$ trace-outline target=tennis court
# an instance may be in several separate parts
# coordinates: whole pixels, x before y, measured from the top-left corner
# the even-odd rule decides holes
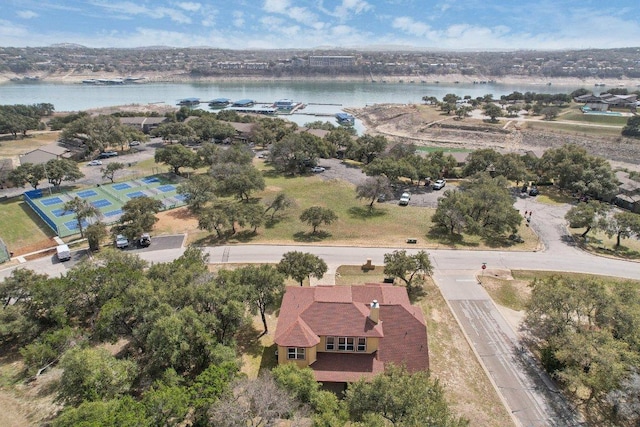
[[[32,190],[24,193],[24,198],[27,203],[43,220],[50,227],[61,237],[69,236],[79,232],[77,221],[73,212],[65,211],[64,204],[76,197],[86,200],[100,211],[102,221],[108,224],[117,222],[122,214],[122,206],[128,201],[135,198],[145,196],[161,201],[163,206],[162,210],[167,210],[185,205],[184,196],[177,193],[177,187],[182,179],[169,174],[149,176],[139,179],[124,182],[109,184],[102,184],[92,188],[60,193],[48,196],[42,193],[42,190]],[[91,218],[83,222],[83,228],[97,220],[97,218]]]

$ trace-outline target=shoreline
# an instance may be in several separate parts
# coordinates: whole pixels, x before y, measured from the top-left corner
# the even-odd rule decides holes
[[[126,83],[132,85],[152,83],[186,83],[251,82],[302,82],[306,81],[331,82],[369,82],[373,84],[393,83],[416,84],[461,84],[465,85],[477,83],[481,81],[495,85],[528,86],[558,86],[581,87],[595,91],[606,91],[607,89],[619,87],[632,91],[640,89],[640,78],[609,79],[562,77],[552,77],[524,76],[512,75],[497,77],[486,77],[468,76],[460,74],[408,76],[376,76],[375,83],[370,78],[359,78],[352,76],[315,76],[311,78],[300,76],[277,77],[263,76],[220,76],[196,77],[182,73],[148,73],[138,76],[146,79],[142,81]],[[123,78],[115,73],[103,73],[97,76],[89,74],[82,75],[69,73],[70,74],[50,74],[39,76],[36,81],[48,83],[81,84],[83,80],[92,79],[108,79]],[[24,77],[9,73],[0,73],[0,84],[11,83],[13,79]]]

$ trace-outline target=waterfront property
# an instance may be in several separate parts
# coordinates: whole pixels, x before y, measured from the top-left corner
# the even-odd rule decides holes
[[[426,371],[429,367],[429,359],[426,324],[421,309],[411,305],[405,288],[388,284],[367,284],[358,286],[341,286],[287,287],[282,303],[274,339],[278,349],[278,364],[295,363],[301,367],[311,367],[317,381],[344,389],[347,383],[356,381],[362,378],[370,378],[384,371],[389,364],[404,365],[409,372]]]
[[[148,134],[163,123],[167,121],[167,117],[153,117],[140,116],[136,117],[120,117],[119,120],[121,124],[129,126],[141,131],[146,134]]]
[[[72,154],[69,149],[60,146],[54,143],[35,149],[19,156],[20,164],[23,165],[28,163],[33,164],[44,164],[51,160],[57,159],[70,158]]]

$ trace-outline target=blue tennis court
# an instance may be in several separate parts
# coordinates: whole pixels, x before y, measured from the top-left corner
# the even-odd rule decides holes
[[[105,199],[101,199],[90,202],[92,205],[97,208],[100,208],[112,205],[113,204],[109,201]]]
[[[145,196],[145,194],[141,191],[135,191],[137,192],[126,193],[127,197],[131,199]]]
[[[69,229],[70,230],[77,230],[79,229],[77,221],[73,220],[75,221],[68,221],[64,223],[65,227]],[[82,223],[83,228],[85,228],[89,225],[88,222],[87,222],[83,220]]]
[[[50,212],[53,214],[57,217],[60,217],[73,212],[69,212],[63,209],[55,209]]]
[[[41,200],[41,203],[46,206],[49,206],[57,204],[62,203],[62,200],[58,197],[52,197],[54,198],[50,198]]]
[[[184,206],[187,196],[177,194],[177,186],[184,180],[171,174],[161,174],[161,175],[142,177],[123,182],[98,184],[72,191],[56,194],[45,194],[41,189],[26,191],[24,195],[24,200],[43,221],[56,233],[61,237],[66,237],[78,233],[79,229],[73,212],[64,209],[64,204],[77,197],[89,203],[100,211],[100,215],[87,219],[86,225],[83,221],[83,227],[98,220],[103,221],[107,224],[113,224],[119,220],[123,213],[122,208],[128,201],[145,196],[161,202],[163,210]]]
[[[112,185],[112,188],[119,191],[127,189],[132,187],[129,184],[125,183],[120,183]]]
[[[80,191],[76,193],[77,196],[84,199],[85,198],[96,196],[97,196],[97,193],[93,190],[83,190],[85,191]]]
[[[163,192],[167,192],[174,191],[176,190],[176,187],[172,185],[164,185],[156,187],[158,188],[156,189]]]

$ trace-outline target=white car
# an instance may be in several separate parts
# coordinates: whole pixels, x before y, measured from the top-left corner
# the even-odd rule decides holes
[[[137,146],[141,144],[141,142],[139,141],[131,141],[129,144],[129,146]]]
[[[435,190],[439,190],[446,186],[446,180],[442,179],[437,179],[433,185],[433,189]]]
[[[129,246],[129,242],[127,238],[123,235],[119,234],[120,235],[117,235],[115,240],[115,244],[117,248],[121,249],[125,248]]]
[[[411,197],[410,193],[406,192],[402,194],[399,201],[399,204],[405,206],[403,205],[408,205],[409,202]]]
[[[98,166],[102,165],[102,161],[98,160],[92,160],[86,165],[89,166]]]
[[[320,173],[325,171],[326,169],[324,167],[318,166],[316,166],[311,168],[311,171],[315,173]]]

